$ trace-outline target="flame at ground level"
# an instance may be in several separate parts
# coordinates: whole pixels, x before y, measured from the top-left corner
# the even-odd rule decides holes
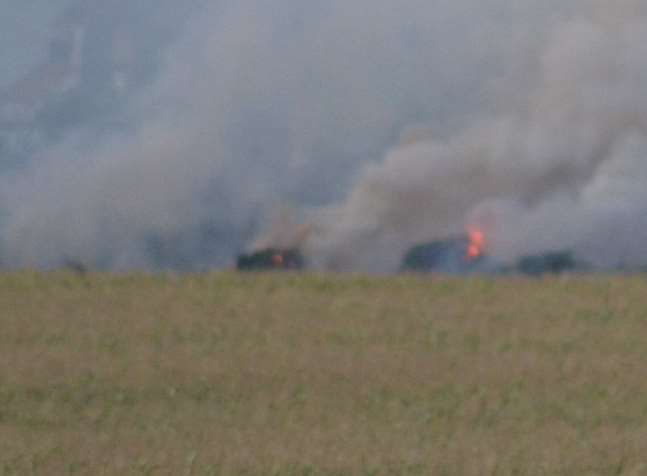
[[[477,229],[470,229],[468,232],[469,243],[467,249],[466,257],[467,261],[473,261],[483,256],[485,247],[485,235],[481,230]]]

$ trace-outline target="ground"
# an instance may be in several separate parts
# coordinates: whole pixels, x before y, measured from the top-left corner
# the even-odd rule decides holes
[[[288,274],[123,275],[26,272],[0,275],[0,475],[321,475],[647,475],[647,279],[642,277],[450,278],[419,276],[374,277]]]

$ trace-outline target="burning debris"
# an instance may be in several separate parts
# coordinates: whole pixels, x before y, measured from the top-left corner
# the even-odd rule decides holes
[[[414,246],[405,255],[402,266],[402,271],[457,273],[463,274],[473,272],[481,268],[488,259],[485,253],[485,237],[482,231],[473,229],[463,236],[459,236]]]
[[[302,251],[313,230],[313,226],[309,224],[300,224],[295,217],[292,209],[283,206],[270,216],[268,226],[264,233],[252,244],[250,253],[238,255],[236,269],[243,271],[281,270],[301,270],[306,266]]]
[[[300,270],[304,268],[304,260],[300,251],[295,248],[282,249],[274,248],[267,248],[247,254],[242,254],[238,256],[236,268],[241,271]]]
[[[499,262],[488,256],[486,252],[486,241],[484,233],[477,229],[471,229],[464,235],[414,246],[405,255],[402,266],[402,271],[429,272],[435,272],[455,274],[484,273],[507,274],[522,274],[530,276],[540,276],[546,274],[558,274],[590,270],[590,266],[576,259],[571,251],[566,250],[548,251],[538,254],[521,256],[512,266]]]

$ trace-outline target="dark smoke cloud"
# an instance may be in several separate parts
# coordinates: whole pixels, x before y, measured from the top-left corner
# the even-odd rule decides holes
[[[641,259],[647,221],[641,209],[645,174],[645,109],[638,87],[644,83],[647,14],[637,1],[623,0],[610,5],[576,1],[500,0],[439,1],[331,0],[322,2],[238,0],[206,3],[193,0],[185,7],[195,12],[180,29],[172,2],[161,8],[148,7],[160,29],[136,24],[140,38],[153,38],[162,54],[151,64],[149,52],[136,60],[148,74],[124,105],[106,116],[99,106],[81,122],[68,127],[0,180],[2,262],[7,266],[53,267],[72,260],[107,269],[222,266],[230,264],[235,253],[253,244],[276,209],[288,206],[296,210],[296,220],[312,223],[312,234],[305,247],[314,265],[338,269],[394,270],[408,245],[459,231],[473,221],[487,229],[495,254],[506,259],[546,247],[571,246],[606,263]],[[103,2],[113,22],[121,22],[138,2]],[[624,236],[620,253],[605,245],[611,233]]]

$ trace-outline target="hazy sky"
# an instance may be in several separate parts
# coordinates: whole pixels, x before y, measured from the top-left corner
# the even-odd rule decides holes
[[[0,0],[0,87],[4,87],[28,71],[28,68],[38,61],[45,52],[46,43],[49,32],[48,28],[50,23],[63,9],[69,1],[65,0]]]

